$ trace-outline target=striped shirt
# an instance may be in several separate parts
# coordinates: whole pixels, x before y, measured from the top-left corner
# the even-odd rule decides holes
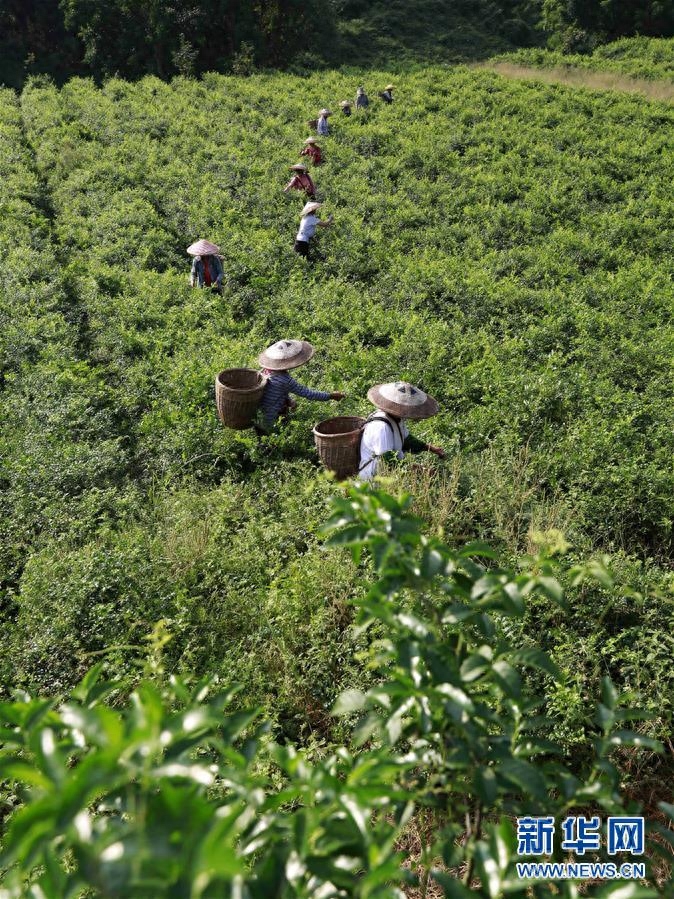
[[[327,401],[331,399],[331,394],[327,392],[314,390],[300,384],[286,371],[268,371],[263,372],[269,377],[261,400],[260,407],[266,425],[271,427],[286,407],[289,393],[311,400]]]

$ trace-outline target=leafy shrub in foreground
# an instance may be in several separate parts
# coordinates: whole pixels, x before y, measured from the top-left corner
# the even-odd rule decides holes
[[[513,649],[507,638],[508,622],[522,617],[529,597],[538,594],[562,603],[555,562],[541,555],[520,573],[480,565],[475,558],[492,554],[483,544],[455,550],[422,535],[419,521],[407,513],[408,501],[360,487],[335,502],[335,512],[327,526],[333,546],[349,546],[356,559],[366,550],[378,576],[365,597],[356,601],[360,628],[377,627],[383,637],[372,644],[371,659],[381,681],[367,692],[347,691],[337,705],[337,714],[363,713],[354,734],[363,748],[355,755],[343,746],[319,760],[266,741],[256,712],[233,712],[231,691],[212,692],[207,682],[191,687],[174,678],[160,688],[144,681],[126,702],[111,697],[125,685],[100,681],[100,669],[93,669],[64,705],[26,697],[0,704],[0,776],[14,785],[17,806],[6,823],[0,862],[7,869],[0,897],[170,897],[401,897],[405,886],[419,885],[424,896],[431,887],[449,897],[546,894],[576,896],[576,885],[520,882],[515,877],[516,841],[511,817],[524,814],[560,815],[582,807],[613,814],[626,812],[619,793],[619,772],[610,758],[620,746],[661,748],[618,727],[627,717],[608,678],[596,716],[594,760],[579,778],[564,766],[536,711],[540,701],[523,686],[522,669],[537,668],[554,681],[560,673],[543,651]],[[410,863],[399,849],[409,818],[422,809],[434,820],[419,856]],[[650,896],[656,893],[630,884],[602,889],[601,896]],[[571,572],[578,581],[602,572],[588,565]]]

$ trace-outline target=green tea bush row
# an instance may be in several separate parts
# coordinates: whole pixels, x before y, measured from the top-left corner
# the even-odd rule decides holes
[[[519,50],[497,57],[525,65],[547,68],[568,65],[593,71],[607,71],[650,80],[660,79],[670,81],[674,80],[674,38],[648,38],[642,36],[622,39],[598,46],[591,54],[566,53],[532,48]]]
[[[359,569],[327,565],[316,535],[332,487],[317,479],[309,427],[338,407],[303,404],[292,426],[264,450],[250,434],[224,431],[214,418],[213,375],[223,367],[253,364],[259,350],[284,334],[307,337],[319,348],[303,380],[349,393],[339,411],[367,412],[366,391],[375,382],[406,376],[440,398],[443,413],[415,430],[450,450],[451,467],[434,466],[426,501],[434,524],[456,540],[487,537],[513,556],[528,549],[530,531],[564,527],[578,554],[598,550],[618,552],[625,582],[645,598],[624,616],[603,612],[609,598],[572,591],[574,615],[530,617],[531,626],[570,675],[568,694],[550,697],[550,718],[569,745],[587,740],[582,721],[602,671],[593,654],[605,635],[615,649],[612,676],[639,693],[644,705],[667,710],[671,679],[665,643],[656,654],[644,624],[649,614],[664,631],[670,620],[666,576],[659,566],[671,559],[672,518],[671,341],[671,109],[632,98],[596,97],[556,88],[509,83],[491,74],[436,68],[397,78],[397,103],[348,120],[336,116],[315,181],[336,226],[319,237],[316,262],[308,266],[291,251],[302,199],[280,193],[316,108],[352,94],[361,75],[206,77],[201,81],[71,82],[61,90],[35,82],[22,95],[22,118],[40,186],[49,201],[51,234],[77,334],[77,354],[67,380],[50,378],[50,416],[29,407],[30,437],[13,442],[10,457],[25,486],[11,501],[22,530],[9,541],[23,565],[2,680],[59,693],[77,681],[92,659],[104,652],[111,673],[135,676],[143,638],[159,616],[167,619],[171,670],[241,675],[246,700],[264,705],[287,738],[332,738],[327,710],[340,689],[368,678],[354,658],[346,598],[359,593]],[[225,269],[224,297],[188,289],[186,245],[205,236],[222,246]],[[392,76],[382,72],[366,76],[371,95]],[[630,600],[614,587],[610,601],[620,608]],[[639,667],[654,673],[650,683],[634,674]]]
[[[100,666],[93,667],[64,703],[24,695],[0,705],[0,774],[13,790],[0,855],[1,899],[35,896],[166,897],[350,897],[400,899],[407,895],[461,897],[579,895],[577,881],[527,880],[516,869],[520,848],[514,825],[516,817],[548,815],[557,827],[568,813],[591,808],[604,828],[606,816],[640,815],[640,806],[623,798],[616,756],[627,751],[661,753],[662,746],[625,728],[633,716],[607,676],[589,728],[594,738],[588,764],[570,769],[561,746],[551,740],[546,718],[536,713],[542,701],[525,685],[525,672],[538,671],[544,686],[564,687],[564,678],[546,652],[514,645],[507,633],[532,601],[564,606],[559,564],[548,549],[524,561],[517,572],[496,566],[493,552],[482,543],[453,548],[424,534],[422,522],[409,513],[409,499],[363,488],[335,500],[327,527],[333,547],[349,547],[354,564],[367,552],[375,579],[354,602],[360,632],[371,634],[368,656],[377,681],[368,691],[345,690],[331,713],[349,721],[358,753],[343,745],[310,754],[271,740],[259,709],[236,710],[233,686],[166,676],[161,653],[165,635],[154,632],[144,678],[127,699],[127,684],[102,680]],[[669,895],[657,860],[671,843],[671,832],[649,820],[645,879],[582,885],[583,894],[618,898]],[[603,565],[578,565],[564,573],[576,585],[611,579]],[[547,856],[561,863],[566,857],[558,834]],[[610,860],[604,838],[591,859]],[[661,801],[660,811],[671,818],[673,807]]]

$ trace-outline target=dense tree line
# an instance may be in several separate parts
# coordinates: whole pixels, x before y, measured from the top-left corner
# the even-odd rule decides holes
[[[0,0],[0,78],[7,82],[19,82],[24,74],[46,72],[58,78],[79,74],[100,78],[116,75],[133,78],[149,73],[162,77],[228,69],[244,73],[254,65],[282,67],[305,48],[329,42],[334,29],[334,12],[330,0],[202,0],[198,3],[179,0],[167,3],[156,0]]]
[[[598,45],[625,36],[640,35],[668,37],[674,35],[674,0],[575,0],[541,0],[539,25],[549,36],[549,44],[556,49],[579,52],[590,51]]]
[[[256,67],[281,67],[299,61],[307,65],[360,63],[339,40],[340,24],[359,22],[372,32],[388,21],[403,45],[407,25],[418,24],[420,14],[431,37],[451,25],[473,21],[478,28],[514,44],[548,43],[555,48],[583,52],[605,41],[634,34],[671,36],[674,32],[674,0],[511,0],[438,0],[421,4],[403,0],[385,5],[358,0],[202,0],[198,3],[179,0],[0,0],[0,81],[18,86],[28,74],[46,73],[61,80],[76,74],[103,78],[116,75],[133,79],[149,73],[165,78],[177,74],[197,74],[210,70],[245,73]]]

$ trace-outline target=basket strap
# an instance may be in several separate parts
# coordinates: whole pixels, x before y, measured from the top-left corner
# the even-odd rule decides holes
[[[368,423],[376,421],[384,423],[388,426],[393,434],[394,432],[392,423],[386,418],[378,416],[375,413],[367,418],[367,419],[361,430],[361,441],[362,439],[362,432]],[[373,456],[358,468],[357,474],[358,474],[373,461],[381,458],[384,454],[374,454]],[[397,430],[402,442],[402,435],[399,429]]]

